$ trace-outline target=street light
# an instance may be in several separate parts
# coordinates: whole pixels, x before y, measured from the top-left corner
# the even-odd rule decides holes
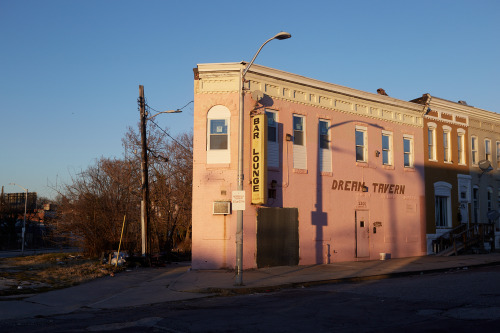
[[[290,38],[291,34],[284,32],[280,32],[263,43],[255,54],[251,61],[244,69],[240,70],[241,78],[239,88],[240,93],[239,102],[239,116],[238,139],[238,174],[237,178],[238,186],[238,191],[243,191],[243,180],[244,176],[243,171],[243,162],[244,148],[243,144],[244,118],[244,98],[245,90],[244,88],[245,76],[260,52],[265,45],[272,40],[275,39],[281,40]],[[243,285],[242,275],[243,265],[243,211],[238,209],[237,214],[236,247],[236,270],[235,285],[239,286]]]
[[[24,255],[24,250],[25,234],[26,216],[27,209],[28,193],[28,189],[26,189],[23,187],[15,183],[9,183],[9,185],[15,185],[19,187],[25,191],[25,200],[24,217],[22,231],[22,255]]]
[[[141,227],[142,257],[149,257],[150,253],[150,227],[149,204],[149,184],[148,175],[147,134],[146,129],[148,120],[151,120],[159,114],[168,113],[179,113],[183,111],[181,110],[192,102],[190,102],[180,109],[173,110],[161,111],[150,117],[148,116],[144,94],[144,86],[139,84],[139,97],[138,101],[140,110],[141,124],[140,123],[141,137],[141,145],[142,149],[141,154],[141,181],[142,185],[141,188],[142,192],[141,211]]]

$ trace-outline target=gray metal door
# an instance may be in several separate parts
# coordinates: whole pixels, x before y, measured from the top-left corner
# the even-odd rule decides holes
[[[355,218],[356,248],[356,257],[361,258],[370,257],[369,248],[369,211],[365,210],[355,210]]]
[[[257,212],[257,265],[260,269],[261,267],[280,266],[294,266],[299,264],[299,243],[298,220],[298,208],[259,208]]]

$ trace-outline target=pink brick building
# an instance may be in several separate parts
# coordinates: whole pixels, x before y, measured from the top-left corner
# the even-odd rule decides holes
[[[394,257],[426,255],[423,120],[423,105],[395,99],[385,95],[369,93],[253,64],[246,76],[244,107],[244,187],[245,193],[243,263],[244,269],[267,266],[319,264],[346,261],[379,259],[382,252]],[[238,123],[240,71],[247,63],[223,63],[219,64],[199,64],[195,70],[194,93],[194,146],[192,267],[198,269],[235,268],[236,210],[230,209],[233,191],[237,191]],[[267,178],[262,178],[267,197],[263,205],[252,205],[252,178],[251,117],[260,114],[267,115],[266,134]]]

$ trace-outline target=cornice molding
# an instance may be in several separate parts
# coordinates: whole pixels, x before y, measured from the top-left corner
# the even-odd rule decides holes
[[[423,127],[422,105],[393,98],[349,88],[308,78],[298,75],[254,64],[247,73],[245,87],[250,91],[259,90],[273,98],[298,104],[308,105],[339,112],[388,121],[419,127]],[[247,63],[198,64],[199,82],[195,87],[197,93],[220,93],[237,92],[239,88],[240,71],[245,67]]]

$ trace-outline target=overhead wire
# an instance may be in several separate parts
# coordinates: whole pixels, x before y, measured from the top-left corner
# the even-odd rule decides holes
[[[186,147],[181,143],[173,137],[165,130],[156,123],[153,119],[149,119],[152,123],[166,135],[180,146],[183,148],[192,155],[192,151]],[[160,112],[151,107],[146,103],[146,105],[145,103],[146,108],[150,109],[156,112]],[[186,104],[183,108],[184,108],[192,102],[188,102],[190,103]],[[180,108],[179,110],[181,110]]]

